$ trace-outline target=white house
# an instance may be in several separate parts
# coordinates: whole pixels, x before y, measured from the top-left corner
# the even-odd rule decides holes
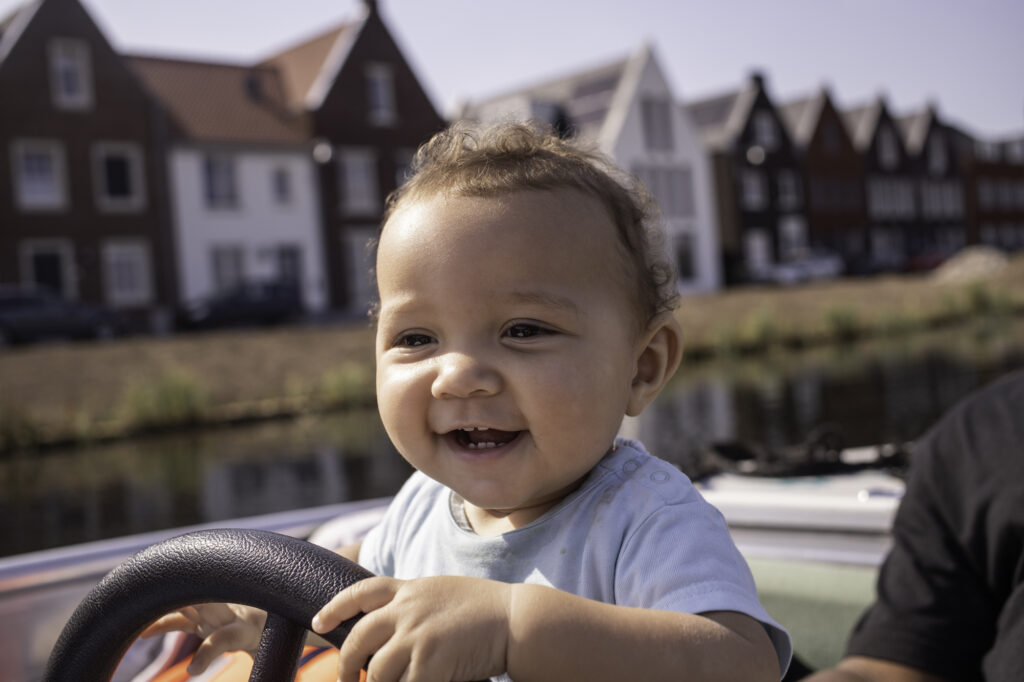
[[[168,143],[166,174],[178,269],[178,300],[187,301],[211,295],[247,281],[289,281],[298,284],[306,310],[315,313],[327,306],[327,289],[319,214],[318,184],[305,119],[287,110],[282,79],[277,69],[146,57],[130,57],[131,66],[166,111]]]
[[[676,105],[676,99],[652,48],[646,45],[629,58],[532,87],[464,105],[461,117],[486,123],[506,119],[543,119],[560,129],[593,142],[621,167],[640,178],[659,203],[667,237],[667,246],[679,273],[680,293],[700,293],[719,289],[722,281],[711,168],[696,131],[685,110]]]

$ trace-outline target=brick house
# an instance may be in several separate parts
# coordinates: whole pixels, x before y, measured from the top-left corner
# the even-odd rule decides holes
[[[46,0],[27,4],[0,23],[0,146],[0,282],[45,286],[67,297],[117,307],[137,328],[166,329],[173,304],[174,281],[161,158],[156,129],[157,112],[150,97],[77,0]]]
[[[854,145],[863,158],[868,239],[867,250],[862,258],[850,263],[852,272],[866,273],[902,269],[907,259],[907,245],[918,218],[918,209],[915,197],[915,166],[905,146],[897,123],[890,113],[884,97],[877,97],[867,105],[844,111],[843,116]]]
[[[864,197],[864,160],[854,144],[827,88],[822,88],[815,95],[790,102],[780,107],[780,111],[799,154],[807,191],[806,212],[809,242],[812,248],[819,248],[839,254],[848,265],[862,260],[869,251],[869,236]]]
[[[445,125],[381,18],[376,0],[366,0],[358,18],[267,58],[260,66],[275,68],[282,74],[287,110],[307,114],[319,181],[319,200],[329,305],[355,314],[364,313],[375,292],[369,273],[372,255],[366,246],[377,233],[386,196],[403,181],[416,148]]]
[[[763,75],[754,72],[742,88],[713,97],[687,103],[686,107],[701,132],[701,137],[714,169],[716,199],[723,267],[727,282],[732,283],[759,278],[775,264],[792,262],[805,256],[809,246],[804,201],[805,192],[801,164],[788,132],[766,89]]]
[[[909,269],[929,268],[966,245],[968,240],[964,194],[964,168],[963,139],[959,132],[941,120],[934,105],[928,105],[922,111],[900,118],[899,122],[917,181],[918,221],[911,231],[907,242],[908,264]]]

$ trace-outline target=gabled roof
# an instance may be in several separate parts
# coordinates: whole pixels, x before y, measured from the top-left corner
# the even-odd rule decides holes
[[[790,102],[779,107],[780,114],[788,129],[795,144],[801,147],[806,147],[812,138],[826,101],[828,97],[827,90],[823,88],[815,95]]]
[[[711,149],[724,149],[732,145],[741,133],[749,117],[761,86],[758,75],[750,78],[745,86],[737,90],[689,103],[685,107],[692,121],[698,127],[703,143]]]
[[[44,0],[35,0],[32,2],[28,2],[14,8],[10,13],[0,20],[0,66],[1,66],[14,45]]]
[[[885,108],[884,100],[880,96],[869,104],[842,112],[842,117],[856,149],[862,152],[870,147],[881,118],[882,113]]]
[[[345,61],[352,46],[364,25],[368,15],[365,10],[362,15],[354,21],[345,23],[318,34],[311,38],[290,47],[263,60],[259,65],[273,67],[279,71],[284,82],[286,100],[290,108],[295,111],[318,108]]]
[[[161,103],[170,116],[176,134],[188,140],[208,142],[258,142],[272,144],[298,144],[307,140],[305,119],[289,110],[281,75],[276,69],[266,66],[249,66],[129,55],[125,60],[147,88]]]
[[[898,123],[908,151],[912,154],[920,153],[925,143],[930,128],[936,117],[934,106],[929,105],[922,110],[899,118]]]
[[[544,117],[541,110],[548,109],[553,113],[558,110],[567,117],[579,135],[597,139],[612,109],[616,93],[631,61],[631,57],[622,59],[591,69],[467,104],[461,113],[462,117],[490,119],[493,113],[508,115],[519,105],[525,105],[529,110],[513,112],[528,117]]]

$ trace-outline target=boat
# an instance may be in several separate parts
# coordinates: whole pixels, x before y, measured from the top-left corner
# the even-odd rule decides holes
[[[873,596],[876,571],[891,544],[890,527],[905,485],[902,477],[892,467],[893,448],[845,448],[830,456],[832,470],[816,469],[816,473],[791,476],[781,469],[769,475],[748,466],[729,467],[694,481],[701,493],[723,513],[736,543],[752,568],[764,608],[790,631],[800,660],[812,669],[832,665],[842,656],[846,635]],[[0,559],[0,668],[12,682],[41,680],[53,645],[76,605],[107,572],[141,550],[177,535],[224,527],[271,531],[333,547],[353,542],[377,522],[390,500],[378,498],[137,535]],[[153,648],[135,647],[131,654],[144,658],[154,654]],[[129,671],[144,668],[145,661],[124,667]],[[132,679],[126,671],[116,682]]]

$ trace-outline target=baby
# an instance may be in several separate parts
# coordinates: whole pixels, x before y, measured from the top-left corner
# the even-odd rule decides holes
[[[342,591],[318,613],[311,627],[321,634],[361,612],[365,614],[340,649],[339,680],[355,681],[369,657],[368,680],[475,680],[490,677],[518,680],[778,680],[790,660],[789,636],[761,609],[750,573],[721,519],[677,469],[647,453],[639,443],[616,437],[624,415],[637,415],[657,396],[679,366],[682,349],[674,281],[645,193],[601,156],[527,124],[504,124],[481,132],[458,125],[434,137],[416,154],[414,176],[390,198],[377,250],[377,398],[384,427],[398,450],[417,470],[393,501],[384,519],[359,546],[340,550],[378,575]]]

